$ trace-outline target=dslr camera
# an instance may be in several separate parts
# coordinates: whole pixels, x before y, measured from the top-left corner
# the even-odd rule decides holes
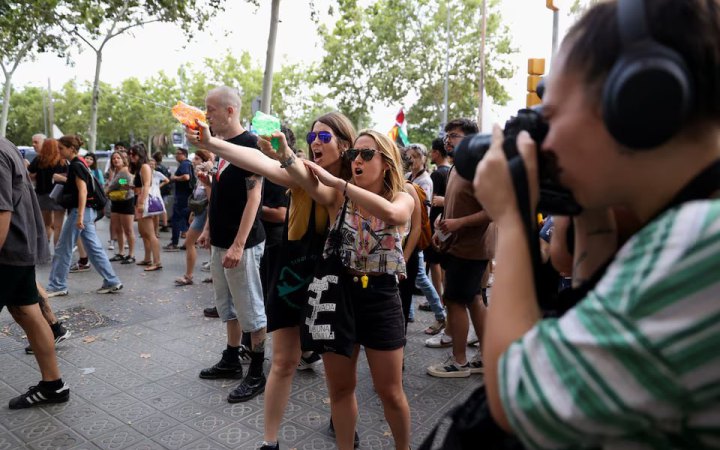
[[[540,187],[540,197],[537,211],[547,214],[566,215],[572,216],[577,215],[583,210],[570,191],[562,186],[558,182],[556,161],[553,155],[540,151],[542,143],[548,132],[549,126],[541,116],[541,106],[533,109],[522,109],[506,122],[504,130],[503,150],[509,162],[521,157],[517,149],[516,138],[521,131],[527,131],[538,147],[538,167]],[[459,175],[468,180],[473,180],[477,166],[491,145],[492,138],[491,134],[474,134],[464,138],[455,149],[454,156],[455,167]]]

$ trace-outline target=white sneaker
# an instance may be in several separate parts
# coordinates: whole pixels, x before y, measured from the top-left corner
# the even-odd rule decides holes
[[[114,293],[120,291],[123,287],[122,283],[118,283],[117,285],[109,286],[104,286],[97,290],[96,293],[101,294],[109,294]]]
[[[108,245],[107,249],[110,250],[115,250],[115,247],[114,242],[115,241],[111,240],[109,242],[108,240]]]
[[[443,331],[425,341],[425,345],[430,348],[444,348],[452,346],[452,339],[450,336],[446,335],[444,329]]]
[[[201,271],[205,272],[209,272],[211,271],[210,266],[210,261],[206,261],[201,264]]]
[[[66,296],[68,295],[68,291],[66,288],[65,290],[61,290],[55,291],[47,290],[47,297],[50,298],[56,297],[59,296]]]
[[[476,333],[475,332],[474,327],[471,326],[469,330],[467,341],[467,345],[473,347],[478,346],[479,342],[479,340]]]
[[[427,367],[427,373],[432,376],[443,378],[462,378],[469,377],[471,374],[469,363],[461,365],[456,362],[452,356],[446,361],[447,362]]]

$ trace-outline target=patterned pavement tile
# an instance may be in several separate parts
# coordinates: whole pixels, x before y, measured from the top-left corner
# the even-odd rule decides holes
[[[145,439],[142,434],[126,425],[125,425],[90,441],[103,450],[117,450],[124,449],[132,445],[136,444]]]
[[[6,432],[0,434],[0,450],[13,450],[19,448],[23,446],[22,442],[10,433]]]
[[[128,425],[145,436],[150,437],[157,435],[176,426],[180,425],[180,422],[164,413],[157,412],[157,413],[152,414],[133,421]]]
[[[25,424],[12,430],[12,433],[23,442],[31,442],[60,431],[61,429],[65,428],[64,424],[52,417],[44,417],[37,421]]]
[[[86,448],[95,448],[76,433],[69,429],[65,429],[50,435],[46,435],[39,439],[29,444],[29,448],[36,450],[58,450]]]
[[[122,422],[110,416],[100,409],[90,405],[86,404],[71,407],[54,415],[54,417],[73,430],[77,432],[89,440],[91,440],[122,425]]]
[[[256,430],[241,426],[237,423],[235,423],[208,435],[211,439],[223,445],[234,449],[243,448],[242,446],[253,442],[256,445],[262,441],[262,433]],[[258,448],[256,447],[244,447],[247,448]]]
[[[166,449],[179,449],[184,446],[203,437],[203,434],[185,425],[181,425],[162,432],[152,438],[152,440],[156,442]]]

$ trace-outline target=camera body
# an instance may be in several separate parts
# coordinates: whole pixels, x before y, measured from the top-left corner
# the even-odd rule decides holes
[[[540,188],[540,197],[537,211],[547,214],[566,215],[573,216],[578,214],[583,210],[569,190],[560,185],[557,175],[557,165],[553,155],[547,152],[537,151]],[[521,157],[517,149],[516,140],[519,133],[524,130],[528,132],[533,140],[537,145],[539,150],[550,128],[541,115],[541,106],[533,109],[522,109],[505,123],[503,149],[508,161]],[[476,134],[465,137],[456,148],[454,154],[455,167],[459,175],[468,180],[473,180],[477,166],[491,145],[492,138],[491,134]]]

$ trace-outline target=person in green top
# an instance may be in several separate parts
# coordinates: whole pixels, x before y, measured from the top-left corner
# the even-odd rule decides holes
[[[486,386],[491,413],[500,426],[516,434],[528,449],[598,448],[719,448],[720,439],[720,201],[717,196],[720,183],[720,4],[717,0],[623,0],[597,3],[571,28],[553,62],[543,99],[543,114],[550,131],[539,146],[523,131],[516,140],[527,169],[531,206],[538,203],[537,151],[548,153],[555,157],[561,183],[571,190],[584,211],[575,218],[574,286],[588,291],[562,318],[541,320],[533,286],[532,269],[523,221],[532,216],[518,209],[507,160],[502,150],[502,131],[495,126],[492,146],[477,168],[475,180],[476,195],[499,229],[494,289],[487,317],[483,349]],[[637,216],[643,226],[617,251],[617,226],[611,207],[625,207]]]

